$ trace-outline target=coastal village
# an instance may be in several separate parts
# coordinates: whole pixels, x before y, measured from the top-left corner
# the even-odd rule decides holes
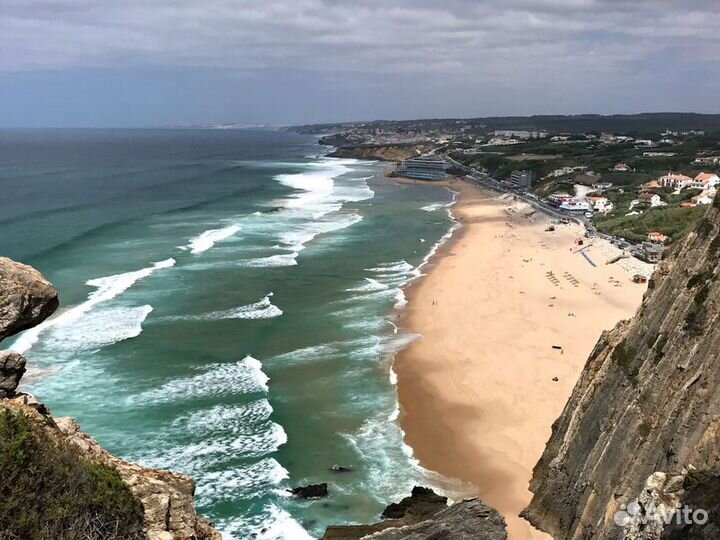
[[[559,223],[571,221],[583,224],[587,238],[603,237],[629,255],[653,264],[658,263],[666,250],[695,226],[708,206],[715,200],[720,182],[720,133],[685,123],[680,127],[658,127],[680,123],[671,114],[665,118],[653,118],[610,131],[606,125],[595,126],[591,118],[576,126],[570,124],[554,129],[536,127],[492,129],[492,120],[420,120],[405,122],[375,122],[319,127],[326,132],[323,142],[337,147],[336,154],[342,157],[371,157],[396,161],[399,153],[403,158],[395,171],[398,176],[433,182],[454,175],[501,192],[509,193],[557,219]]]

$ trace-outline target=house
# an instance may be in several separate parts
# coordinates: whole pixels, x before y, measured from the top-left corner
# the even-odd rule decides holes
[[[624,163],[617,163],[613,168],[614,171],[619,172],[625,172],[630,171],[630,167],[628,164]]]
[[[660,232],[648,232],[647,235],[649,241],[652,242],[663,244],[669,240],[669,238],[665,235]]]
[[[598,182],[594,184],[593,183],[592,187],[599,190],[608,189],[612,187],[614,183],[610,182]]]
[[[715,197],[716,192],[713,188],[713,190],[706,190],[696,196],[691,198],[691,202],[695,205],[707,205],[712,204]]]
[[[661,187],[668,187],[677,190],[681,190],[688,186],[693,180],[691,177],[682,174],[669,172],[669,173],[658,178],[658,182]]]
[[[696,176],[690,184],[689,187],[706,190],[716,188],[720,182],[720,178],[717,174],[701,172]]]
[[[642,245],[643,252],[642,250],[643,257],[648,263],[655,264],[659,263],[661,261],[662,257],[665,247],[661,244],[654,243],[650,242],[644,242]]]
[[[693,163],[699,165],[712,166],[720,164],[720,156],[700,156],[695,159]]]
[[[662,204],[662,200],[658,194],[650,192],[642,192],[639,196],[639,202],[642,204],[648,204],[652,207],[660,206]]]
[[[608,200],[607,197],[597,196],[587,196],[586,201],[592,206],[593,210],[603,213],[607,213],[613,210],[613,203]]]
[[[573,198],[570,194],[564,193],[554,193],[548,197],[548,202],[556,206],[560,206],[564,202]]]

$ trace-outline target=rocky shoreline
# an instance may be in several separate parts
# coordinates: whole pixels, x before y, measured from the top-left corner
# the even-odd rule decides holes
[[[78,424],[71,418],[54,418],[47,407],[31,395],[17,392],[17,388],[25,371],[26,359],[16,352],[4,351],[0,353],[0,409],[22,414],[36,430],[41,431],[53,442],[74,448],[82,459],[107,466],[116,471],[143,507],[145,533],[148,540],[221,540],[222,536],[210,521],[198,515],[194,506],[195,482],[188,477],[171,471],[144,468],[113,456],[88,435],[82,432]],[[57,291],[37,270],[6,258],[0,258],[0,340],[40,324],[56,310],[59,304]],[[0,531],[0,536],[11,534],[13,531]]]

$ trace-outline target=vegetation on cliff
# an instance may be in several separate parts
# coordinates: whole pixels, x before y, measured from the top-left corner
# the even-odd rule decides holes
[[[103,540],[121,538],[127,540],[144,539],[143,508],[114,468],[86,460],[78,455],[77,449],[61,441],[54,440],[22,412],[3,408],[0,412],[0,470],[2,474],[2,486],[0,490],[0,538],[4,540],[18,539],[51,540]]]

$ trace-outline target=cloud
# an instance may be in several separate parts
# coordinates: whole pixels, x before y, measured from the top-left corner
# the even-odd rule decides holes
[[[595,112],[631,112],[641,110],[718,110],[714,95],[720,91],[720,5],[717,0],[396,0],[61,0],[0,0],[0,92],[13,92],[6,102],[10,121],[66,124],[179,123],[205,120],[304,121],[389,117]],[[47,95],[27,92],[29,83],[50,85]]]
[[[0,10],[0,71],[78,68],[105,68],[154,66],[209,67],[238,70],[290,67],[323,71],[345,70],[371,72],[456,73],[465,69],[492,75],[505,73],[507,62],[523,70],[546,65],[561,72],[582,69],[590,55],[598,69],[629,69],[658,51],[669,50],[686,59],[713,62],[720,48],[720,34],[711,30],[720,26],[720,9],[716,1],[614,0],[493,0],[480,3],[469,0],[430,1],[422,0],[377,1],[283,0],[258,1],[210,0],[3,0]]]

